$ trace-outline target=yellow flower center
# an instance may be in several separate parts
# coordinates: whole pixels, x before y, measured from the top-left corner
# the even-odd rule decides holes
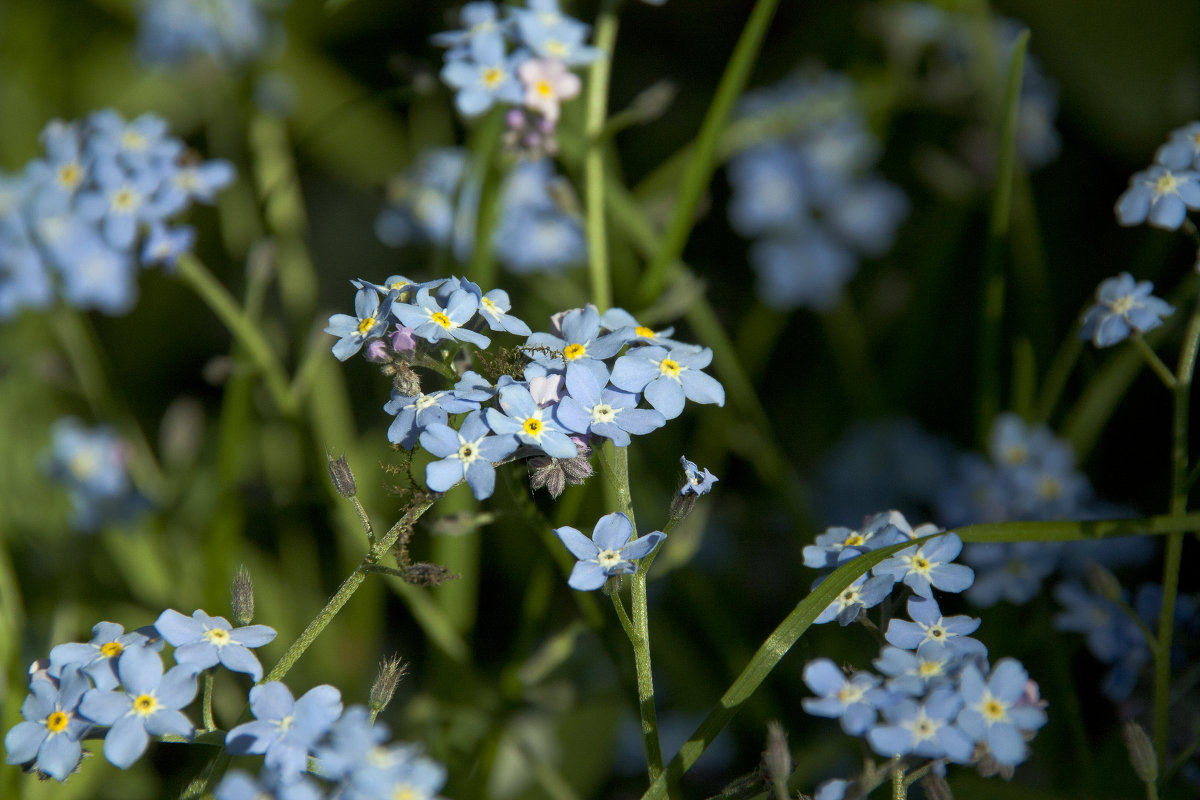
[[[479,458],[473,444],[468,443],[461,446],[458,452],[459,459],[465,463],[470,463]]]
[[[447,329],[450,329],[453,325],[451,321],[445,313],[439,311],[432,314],[431,319],[438,324]]]
[[[1013,465],[1021,464],[1026,460],[1028,453],[1026,446],[1015,444],[1007,447],[1004,452],[1003,456],[1006,463]]]
[[[541,434],[543,428],[543,424],[539,419],[532,417],[526,419],[522,426],[525,433],[538,438]]]
[[[915,555],[911,561],[911,568],[918,573],[927,573],[931,566],[931,564],[928,559],[920,555]]]
[[[583,344],[574,343],[567,346],[564,350],[564,358],[569,361],[572,361],[586,355],[586,348]]]
[[[219,648],[229,644],[232,640],[229,631],[219,628],[206,630],[204,637],[212,644]]]
[[[663,359],[659,364],[661,374],[677,379],[681,370],[681,366],[676,361],[669,359]]]
[[[1169,172],[1164,172],[1155,182],[1155,194],[1161,196],[1176,193],[1179,182],[1175,176]]]
[[[58,179],[61,184],[68,188],[74,188],[82,181],[82,171],[77,163],[69,163],[60,167],[58,171]]]
[[[130,130],[126,130],[122,137],[122,144],[125,149],[132,151],[139,151],[144,149],[147,144],[146,138],[136,131]]]
[[[610,405],[602,403],[595,406],[591,409],[591,421],[594,423],[610,423],[615,419],[616,411]]]
[[[1134,298],[1131,296],[1123,296],[1109,305],[1114,314],[1125,315],[1134,307]]]
[[[845,705],[850,705],[859,702],[864,697],[864,690],[850,682],[837,691],[837,699]]]
[[[844,547],[857,546],[862,546],[865,542],[865,538],[859,532],[854,532],[847,536],[843,543],[842,543]]]
[[[537,95],[543,98],[552,98],[554,94],[553,86],[546,80],[539,80],[534,85],[534,89]]]
[[[499,311],[495,303],[486,297],[481,299],[480,304],[487,313],[494,315],[499,315]]]
[[[158,710],[160,705],[155,696],[150,694],[143,694],[136,697],[133,702],[133,709],[136,714],[143,716],[150,716]]]
[[[503,70],[497,67],[491,67],[484,70],[482,74],[482,81],[485,87],[489,89],[494,89],[503,81],[504,75]]]
[[[138,194],[129,188],[123,188],[114,193],[112,200],[112,205],[115,210],[126,213],[132,212],[138,205]]]
[[[52,733],[59,733],[66,729],[70,718],[69,715],[61,711],[55,711],[46,718],[45,723],[48,730]]]
[[[938,676],[943,673],[943,666],[944,662],[940,661],[921,661],[918,668],[918,672],[919,676],[926,679]]]
[[[545,44],[545,49],[550,55],[561,58],[565,56],[569,53],[569,48],[562,42],[555,40],[547,40]]]
[[[977,707],[979,711],[990,724],[1007,720],[1006,706],[998,700],[991,696],[990,693],[985,693],[984,698]]]
[[[357,331],[359,335],[367,335],[376,324],[376,320],[374,316],[369,316],[360,320],[360,321],[357,327]]]
[[[635,334],[639,337],[654,339],[655,338],[655,334],[653,330],[644,326],[637,326],[635,329]]]
[[[421,793],[410,785],[405,784],[395,788],[392,793],[392,800],[419,800]]]
[[[104,644],[99,648],[101,655],[107,658],[113,658],[119,656],[123,651],[123,647],[119,642],[113,641]]]
[[[1051,500],[1059,498],[1062,493],[1062,483],[1057,479],[1049,476],[1045,476],[1039,481],[1038,488],[1038,494],[1042,499]]]

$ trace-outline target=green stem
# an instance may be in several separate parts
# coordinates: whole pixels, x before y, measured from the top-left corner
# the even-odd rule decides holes
[[[638,697],[642,731],[647,757],[649,778],[652,784],[663,774],[663,761],[658,732],[649,641],[646,576],[651,559],[646,557],[633,577],[631,589],[632,620],[634,635],[632,639],[638,688]]]
[[[1176,377],[1146,341],[1139,332],[1134,332],[1130,338],[1146,362],[1153,370],[1168,390],[1174,391],[1176,387]]]
[[[474,247],[468,268],[471,279],[486,290],[496,284],[496,266],[491,247],[491,236],[497,220],[500,177],[496,162],[500,150],[504,121],[504,112],[497,108],[490,112],[472,135],[472,155],[468,182],[479,186],[479,200],[474,235]]]
[[[204,684],[202,702],[202,719],[205,731],[213,731],[216,727],[212,713],[212,699],[214,683],[214,670],[206,670],[204,678]]]
[[[778,4],[778,0],[757,0],[732,54],[706,114],[679,187],[671,218],[658,248],[644,275],[639,294],[643,306],[657,298],[665,285],[670,269],[680,258],[693,226],[700,199],[714,171],[718,144],[735,102],[744,89]]]
[[[267,388],[281,414],[289,417],[296,416],[298,405],[289,388],[288,378],[274,350],[258,328],[246,314],[228,291],[193,254],[182,254],[177,261],[177,274],[210,308],[245,349],[248,356],[263,373]]]
[[[590,71],[586,101],[585,136],[588,143],[584,162],[589,275],[592,302],[603,312],[612,304],[612,288],[609,270],[604,192],[605,184],[604,154],[606,143],[601,136],[606,119],[613,50],[619,26],[616,10],[616,0],[607,0],[597,18],[594,42],[602,55],[594,61]]]
[[[1057,350],[1044,378],[1038,397],[1035,421],[1046,422],[1050,419],[1061,397],[1071,373],[1083,350],[1084,342],[1078,335],[1078,325],[1073,325],[1070,331]]]
[[[891,774],[892,794],[892,800],[906,800],[907,796],[907,785],[905,781],[905,770],[900,767],[900,757],[896,756]]]
[[[619,620],[631,644],[635,643],[637,636],[623,603],[619,596],[619,592],[615,592],[611,595],[611,599]]]
[[[373,548],[376,544],[373,528],[372,524],[365,508],[359,499],[355,496],[350,498],[359,517],[368,541],[369,547]]]
[[[1161,771],[1167,763],[1168,726],[1170,678],[1170,662],[1183,544],[1183,531],[1168,535],[1163,568],[1163,593],[1160,611],[1157,642],[1154,654],[1154,698],[1155,704],[1154,741]],[[1181,517],[1186,514],[1188,502],[1188,428],[1191,384],[1200,343],[1200,304],[1196,305],[1189,320],[1175,375],[1173,426],[1171,515]]]

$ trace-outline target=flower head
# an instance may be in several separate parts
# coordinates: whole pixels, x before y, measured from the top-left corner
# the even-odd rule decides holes
[[[306,769],[308,755],[314,750],[317,742],[329,729],[342,713],[342,702],[339,690],[326,684],[315,687],[296,700],[287,686],[276,680],[253,687],[250,692],[250,709],[256,720],[236,726],[226,735],[226,747],[234,755],[263,754],[266,767],[278,772],[284,784],[299,778]]]
[[[1118,276],[1107,279],[1100,284],[1096,293],[1096,303],[1085,312],[1080,331],[1080,338],[1091,341],[1098,347],[1108,347],[1128,338],[1133,332],[1142,333],[1160,326],[1163,319],[1173,314],[1175,309],[1164,300],[1152,295],[1153,285],[1150,281],[1135,282],[1130,273],[1122,272]]]
[[[15,764],[32,763],[37,770],[61,782],[65,780],[80,761],[82,751],[81,740],[93,724],[77,712],[83,694],[92,688],[76,664],[63,671],[60,680],[36,679],[31,682],[30,691],[20,710],[24,720],[12,728],[5,737],[6,763]]]
[[[262,666],[250,649],[264,645],[274,639],[277,631],[265,625],[250,625],[234,629],[224,617],[211,617],[201,610],[195,610],[191,619],[172,609],[166,609],[156,621],[155,627],[166,641],[175,647],[174,656],[178,664],[190,664],[198,670],[208,669],[219,663],[232,671],[247,673],[256,682],[262,679]]]
[[[591,540],[574,528],[565,526],[553,531],[578,560],[567,583],[575,590],[589,591],[601,588],[609,576],[632,573],[637,569],[635,561],[649,555],[666,536],[658,530],[632,540],[634,532],[633,525],[627,516],[619,511],[600,518],[594,527]]]

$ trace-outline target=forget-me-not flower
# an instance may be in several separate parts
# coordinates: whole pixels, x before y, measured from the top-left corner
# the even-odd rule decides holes
[[[262,754],[267,767],[278,772],[282,781],[287,784],[298,779],[306,771],[308,755],[314,750],[316,744],[342,713],[341,693],[334,687],[327,685],[316,686],[296,700],[283,682],[271,681],[250,689],[250,709],[256,720],[233,727],[226,736],[226,746],[233,755]]]
[[[692,494],[700,496],[708,493],[719,479],[706,468],[701,469],[695,463],[688,460],[685,456],[681,456],[680,460],[684,473],[684,483],[680,490],[680,495]]]
[[[998,662],[987,677],[972,663],[965,664],[960,680],[960,690],[964,705],[957,718],[957,724],[976,742],[986,743],[988,750],[999,764],[1011,766],[1025,760],[1027,750],[1023,734],[1035,731],[1047,722],[1045,712],[1040,706],[1021,701],[1026,698],[1029,681],[1028,673],[1017,660],[1006,658]]]
[[[420,434],[420,442],[423,448],[442,460],[431,462],[426,468],[426,483],[431,490],[444,493],[460,480],[466,480],[477,501],[490,497],[494,489],[495,475],[494,463],[512,454],[520,444],[514,435],[493,436],[480,411],[473,411],[466,417],[458,431],[442,423],[428,424]]]
[[[1127,272],[1122,272],[1118,276],[1106,279],[1098,287],[1096,293],[1096,303],[1084,313],[1080,331],[1080,338],[1091,341],[1098,347],[1108,347],[1126,339],[1134,332],[1143,333],[1161,325],[1163,319],[1173,314],[1175,309],[1165,301],[1151,294],[1154,285],[1149,281],[1137,281]]]
[[[426,426],[436,423],[446,424],[449,414],[465,413],[479,409],[479,402],[461,398],[454,392],[444,390],[426,394],[412,395],[403,395],[393,390],[391,399],[384,406],[385,411],[396,416],[388,430],[388,440],[410,450],[418,440],[420,433]]]
[[[1130,177],[1128,189],[1118,198],[1115,208],[1117,219],[1121,225],[1130,226],[1146,222],[1155,227],[1171,230],[1178,229],[1186,217],[1187,211],[1200,209],[1200,173],[1190,169],[1174,171],[1160,165],[1155,165]]]
[[[725,399],[724,389],[717,380],[700,371],[712,361],[712,349],[677,347],[670,350],[657,346],[635,347],[618,359],[613,367],[611,382],[618,388],[631,392],[642,393],[648,402],[668,419],[677,418],[683,409],[685,398],[700,403],[712,403],[723,407]]]
[[[889,693],[879,687],[879,677],[867,672],[857,672],[848,678],[829,658],[818,658],[808,663],[803,670],[803,679],[808,688],[820,697],[806,698],[802,701],[803,710],[812,715],[839,719],[844,732],[853,735],[861,735],[875,724],[877,717],[877,709],[890,704],[891,698]]]
[[[522,98],[522,87],[515,74],[517,63],[516,57],[506,55],[503,38],[488,36],[471,37],[460,57],[451,57],[440,72],[442,80],[457,91],[455,102],[457,108],[464,116],[473,117],[483,113],[495,103],[519,104]]]
[[[628,446],[631,440],[630,434],[643,435],[665,425],[666,419],[659,411],[637,408],[637,396],[630,393],[601,387],[589,370],[573,370],[568,366],[565,381],[569,395],[562,398],[556,409],[556,418],[568,430],[582,434],[590,433],[611,439],[616,446]]]
[[[444,306],[429,294],[429,286],[418,291],[412,304],[394,300],[391,307],[392,313],[401,324],[413,329],[414,335],[434,343],[444,339],[466,342],[481,348],[487,348],[491,341],[487,336],[464,327],[475,314],[479,306],[479,299],[472,293],[458,288],[450,294]]]
[[[195,610],[190,618],[172,609],[166,609],[153,624],[163,638],[175,648],[174,657],[178,664],[190,664],[200,670],[215,666],[219,663],[232,671],[246,673],[256,682],[262,679],[262,667],[256,656],[249,650],[266,644],[275,638],[277,632],[268,626],[259,624],[233,628],[225,618],[209,616],[203,610]]]
[[[980,626],[980,620],[963,615],[943,617],[935,599],[914,596],[907,602],[907,609],[912,621],[894,618],[890,621],[885,636],[887,642],[902,649],[917,650],[919,654],[933,645],[945,646],[956,655],[986,655],[987,649],[983,643],[968,637]]]
[[[70,642],[57,645],[51,649],[49,656],[49,670],[51,675],[58,676],[67,666],[76,665],[89,677],[98,689],[115,689],[119,684],[116,668],[119,656],[128,648],[149,646],[156,650],[162,650],[162,640],[157,638],[157,632],[152,629],[126,632],[121,624],[110,622],[99,622],[92,629],[93,637],[89,643]],[[151,635],[157,639],[152,642]]]
[[[92,688],[84,694],[79,707],[80,713],[100,725],[111,726],[105,737],[103,749],[106,760],[120,768],[127,768],[143,754],[151,737],[172,734],[190,739],[194,732],[192,724],[180,710],[190,704],[197,692],[196,669],[190,665],[176,665],[164,673],[160,655],[149,648],[136,647],[125,650],[118,659],[117,670],[122,689],[113,691]]]
[[[9,730],[4,739],[7,764],[26,764],[31,762],[36,769],[61,782],[66,780],[80,760],[82,751],[81,740],[93,723],[78,713],[78,706],[85,692],[91,689],[91,685],[75,664],[63,670],[58,680],[41,678],[32,680],[29,693],[21,707],[22,721]]]
[[[573,527],[565,526],[553,530],[567,548],[578,560],[567,582],[572,588],[583,591],[599,589],[611,576],[636,572],[636,561],[650,554],[665,537],[663,533],[656,531],[634,539],[634,529],[632,523],[626,515],[620,512],[614,512],[600,518],[594,527],[591,540]]]
[[[371,339],[382,337],[386,331],[389,317],[386,308],[381,311],[379,294],[372,286],[360,285],[355,297],[355,315],[335,314],[330,317],[325,332],[339,337],[339,341],[333,345],[333,354],[341,361],[345,361],[359,351],[365,342]]]
[[[539,406],[527,387],[518,383],[512,383],[502,387],[499,392],[500,411],[492,407],[486,410],[486,421],[493,431],[502,435],[515,435],[522,443],[539,448],[553,458],[575,458],[578,453],[576,445],[568,436],[566,431],[554,420],[552,409]]]
[[[873,574],[890,576],[896,581],[907,585],[919,596],[932,598],[932,588],[953,592],[962,592],[970,586],[974,579],[974,571],[965,565],[949,563],[961,553],[962,541],[956,534],[951,533],[920,545],[900,550],[874,567]]]
[[[874,515],[859,530],[840,526],[831,527],[817,537],[814,545],[805,546],[802,552],[805,566],[821,569],[833,567],[841,563],[841,554],[844,549],[851,548],[858,552],[866,552],[902,542],[910,537],[911,530],[902,514],[895,510]]]
[[[955,719],[963,703],[962,699],[951,687],[943,687],[933,691],[921,702],[911,699],[905,699],[882,710],[887,722],[867,731],[867,740],[876,753],[889,757],[911,754],[930,759],[946,758],[958,763],[969,763],[974,751],[974,744],[969,736],[955,724]]]

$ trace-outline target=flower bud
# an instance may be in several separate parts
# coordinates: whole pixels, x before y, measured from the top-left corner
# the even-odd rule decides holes
[[[1119,581],[1111,572],[1096,562],[1089,562],[1087,569],[1087,581],[1093,591],[1111,601],[1117,602],[1121,600],[1122,593]]]
[[[248,571],[245,566],[240,565],[231,586],[231,605],[234,624],[239,627],[248,625],[253,621],[255,610],[255,602],[253,585]]]
[[[1143,728],[1136,721],[1128,720],[1123,725],[1122,734],[1134,771],[1143,783],[1156,783],[1158,776],[1157,760],[1154,746]]]
[[[767,746],[763,756],[764,765],[768,776],[772,784],[786,793],[786,786],[791,773],[791,759],[786,732],[777,720],[771,720],[767,726]]]
[[[398,684],[407,672],[407,665],[396,654],[380,663],[378,672],[369,692],[368,704],[373,717],[381,712],[391,701]]]
[[[328,455],[328,467],[332,482],[337,492],[345,498],[353,498],[356,494],[356,484],[354,476],[343,454],[340,458],[334,459]]]

